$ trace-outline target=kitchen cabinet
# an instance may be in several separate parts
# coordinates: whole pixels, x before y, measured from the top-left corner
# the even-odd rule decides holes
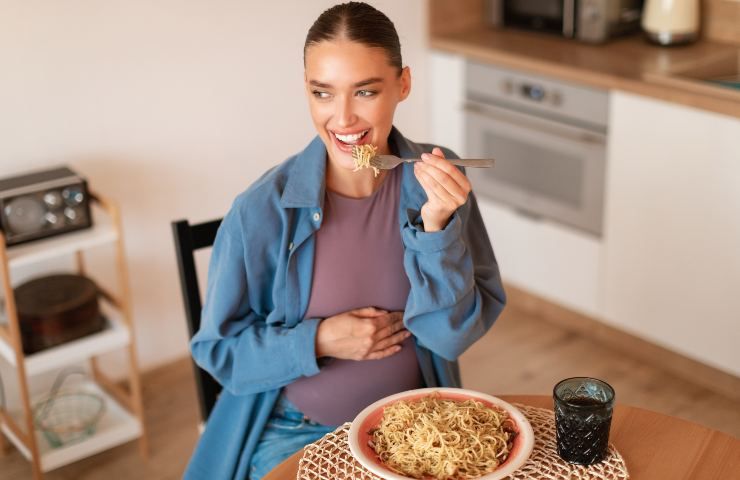
[[[515,210],[481,197],[479,203],[482,216],[495,251],[503,280],[507,283],[537,295],[550,301],[595,318],[600,317],[603,306],[603,277],[602,244],[596,237],[550,221],[532,218]]]
[[[462,157],[466,155],[464,143],[464,118],[463,114],[464,92],[465,60],[463,56],[431,50],[428,57],[429,71],[429,84],[428,89],[431,121],[430,122],[431,137],[429,141],[447,147]]]
[[[622,329],[735,375],[740,375],[740,241],[740,119],[621,92],[613,92],[611,106],[604,244],[605,262],[604,320]]]

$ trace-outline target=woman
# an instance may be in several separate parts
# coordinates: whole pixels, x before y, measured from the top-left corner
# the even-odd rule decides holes
[[[392,22],[383,14],[365,3],[350,2],[326,10],[309,30],[304,48],[305,82],[310,111],[318,136],[301,152],[271,170],[237,198],[220,227],[212,254],[202,326],[190,343],[195,360],[224,386],[186,473],[186,478],[261,478],[280,461],[353,417],[364,407],[382,397],[413,388],[439,386],[460,387],[457,357],[488,330],[503,308],[505,300],[496,261],[466,176],[443,159],[453,153],[407,140],[392,124],[395,107],[409,95],[411,84],[410,68],[402,66],[399,40]],[[380,153],[424,160],[375,175],[371,169],[355,171],[351,150],[353,144],[374,144]]]

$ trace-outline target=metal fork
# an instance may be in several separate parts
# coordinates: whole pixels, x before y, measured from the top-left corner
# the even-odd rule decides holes
[[[410,163],[422,161],[420,158],[408,159],[403,159],[394,155],[376,155],[370,159],[370,165],[379,169],[392,169],[402,163]],[[480,168],[493,167],[495,160],[493,159],[447,159],[448,162],[454,165],[468,167]]]

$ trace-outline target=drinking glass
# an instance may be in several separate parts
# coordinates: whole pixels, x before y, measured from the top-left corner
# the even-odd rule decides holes
[[[606,382],[594,378],[582,377],[573,377],[561,381],[554,387],[553,394],[555,411],[556,439],[558,453],[561,458],[570,463],[589,465],[602,461],[607,455],[609,434],[615,395],[614,389]]]

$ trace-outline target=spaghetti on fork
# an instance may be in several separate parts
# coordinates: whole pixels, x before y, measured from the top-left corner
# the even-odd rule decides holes
[[[364,144],[362,145],[354,145],[352,148],[352,155],[355,167],[353,171],[358,171],[364,168],[372,168],[376,178],[381,171],[370,162],[376,154],[377,150],[376,146],[369,144]]]

